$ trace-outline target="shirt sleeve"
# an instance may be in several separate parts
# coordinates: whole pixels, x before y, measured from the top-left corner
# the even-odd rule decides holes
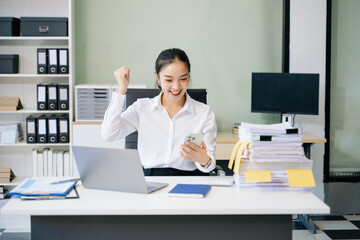
[[[200,171],[208,173],[215,169],[216,163],[215,155],[216,145],[217,126],[216,123],[215,114],[211,108],[209,108],[203,129],[204,137],[204,141],[206,146],[207,152],[211,159],[211,163],[207,168],[203,167],[199,163],[195,163],[197,167]]]
[[[125,99],[125,95],[114,92],[110,103],[105,113],[103,123],[102,121],[101,134],[102,138],[107,141],[115,141],[123,138],[130,134],[138,129],[139,117],[138,112],[139,104],[140,103],[136,102],[130,106],[123,112],[122,111]]]

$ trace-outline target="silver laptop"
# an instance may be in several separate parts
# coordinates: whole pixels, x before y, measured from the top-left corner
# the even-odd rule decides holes
[[[149,193],[167,186],[167,183],[151,182],[146,182],[141,164],[139,155],[137,150],[129,149],[121,149],[101,148],[77,146],[72,146],[73,152],[83,186],[86,188],[117,191],[139,193]]]

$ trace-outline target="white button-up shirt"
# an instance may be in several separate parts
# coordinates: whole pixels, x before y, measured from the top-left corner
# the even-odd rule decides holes
[[[183,170],[192,171],[198,169],[203,172],[211,172],[215,167],[215,153],[217,128],[215,118],[215,114],[209,106],[193,99],[187,94],[185,105],[172,119],[161,103],[161,93],[156,97],[151,99],[147,98],[139,99],[122,113],[125,96],[114,92],[111,101],[105,113],[104,120],[102,124],[101,133],[102,137],[107,141],[114,141],[125,137],[138,129],[138,149],[142,164],[144,168],[173,168]],[[206,169],[198,163],[183,159],[180,155],[181,146],[185,141],[186,135],[191,133],[203,133],[208,155],[211,157],[211,163]]]

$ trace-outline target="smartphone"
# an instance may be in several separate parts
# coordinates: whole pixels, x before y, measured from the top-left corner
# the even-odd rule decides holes
[[[193,134],[188,134],[185,139],[184,144],[186,144],[186,142],[190,142],[195,144],[199,146],[200,147],[202,146],[202,142],[204,137],[204,134],[200,133],[191,133]]]

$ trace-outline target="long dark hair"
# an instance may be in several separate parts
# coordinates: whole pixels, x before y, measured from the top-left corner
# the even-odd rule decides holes
[[[177,60],[178,60],[186,64],[188,68],[188,72],[190,73],[190,62],[188,57],[184,51],[180,49],[176,48],[170,48],[172,49],[168,49],[164,50],[161,52],[156,60],[155,65],[155,71],[159,76],[160,71],[165,67]],[[161,89],[161,85],[157,84],[160,89]]]

